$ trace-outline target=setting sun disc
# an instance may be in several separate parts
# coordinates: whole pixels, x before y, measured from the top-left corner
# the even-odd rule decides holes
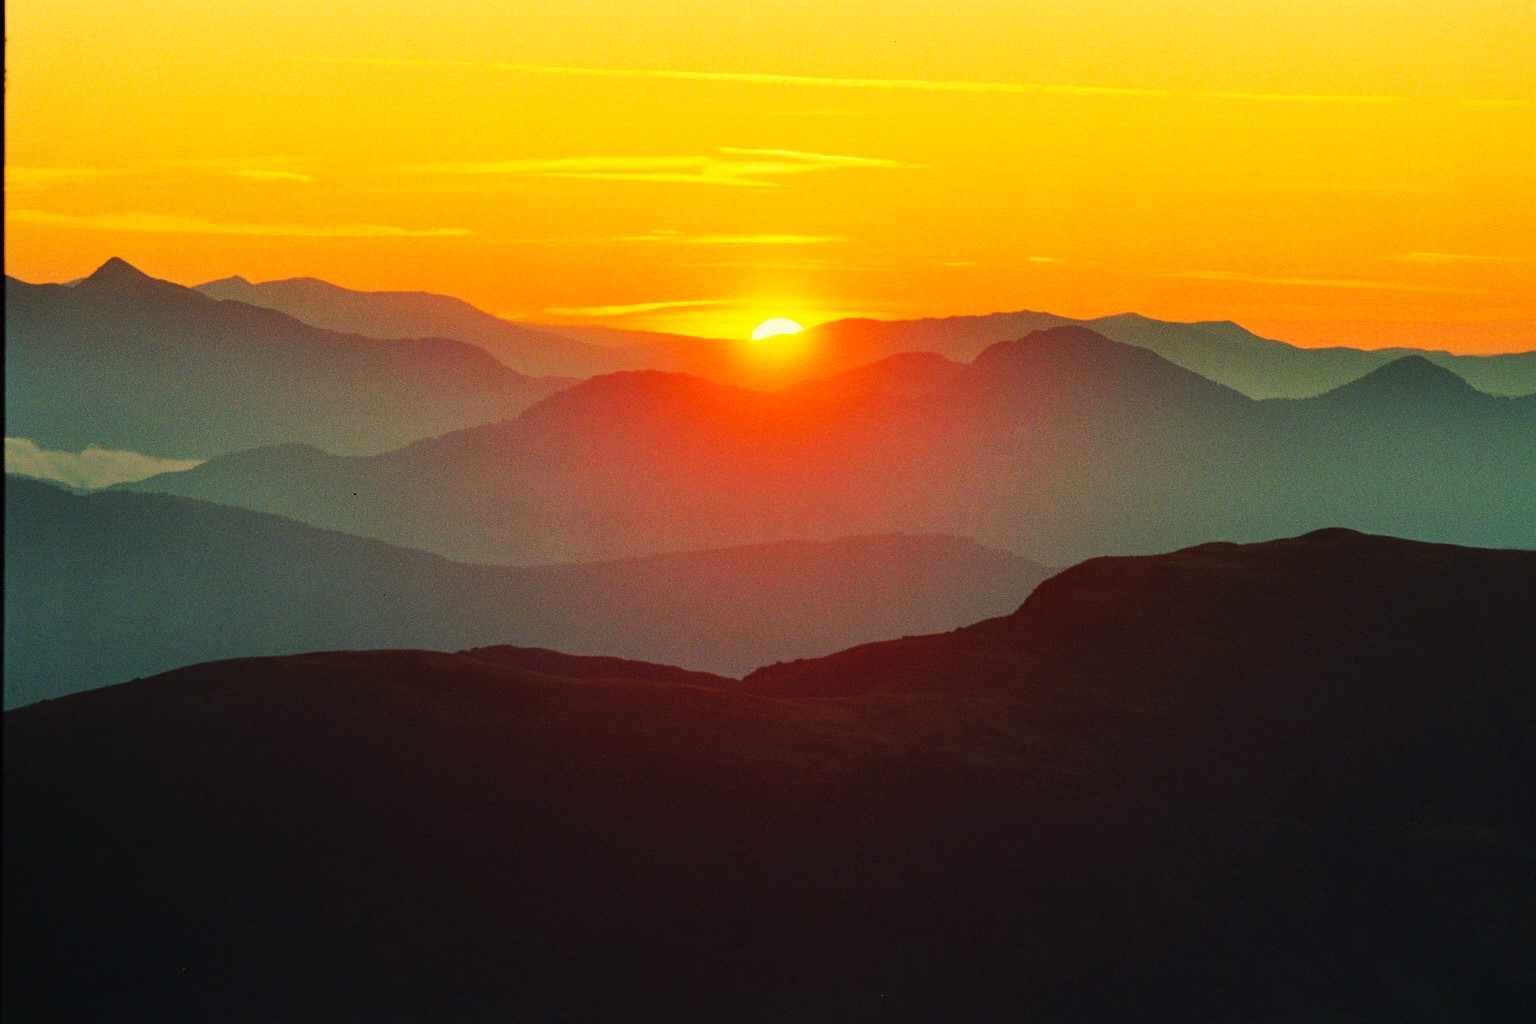
[[[773,318],[763,322],[754,329],[751,335],[752,340],[757,341],[776,336],[791,334],[797,334],[803,331],[803,327],[794,321],[786,318]]]

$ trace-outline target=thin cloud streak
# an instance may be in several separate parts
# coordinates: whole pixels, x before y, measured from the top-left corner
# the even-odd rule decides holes
[[[579,307],[550,307],[539,311],[545,314],[560,316],[618,317],[670,309],[703,308],[731,305],[737,301],[729,299],[711,299],[709,300],[688,300],[662,301],[622,305]]]
[[[303,183],[313,182],[314,178],[310,175],[292,171],[256,169],[231,169],[227,173],[239,177],[261,181],[289,181]]]
[[[1464,288],[1352,279],[1265,276],[1216,270],[1187,270],[1166,273],[1159,276],[1192,280],[1249,283],[1283,286],[1392,291],[1483,296],[1509,296],[1509,292],[1486,289]]]
[[[605,68],[506,62],[489,62],[392,58],[308,58],[322,62],[384,67],[432,67],[495,70],[524,74],[600,78],[733,83],[866,90],[944,92],[1015,95],[1055,95],[1148,98],[1180,97],[1217,100],[1311,104],[1355,104],[1380,105],[1415,102],[1412,97],[1390,94],[1349,94],[1203,90],[1187,91],[1169,89],[1066,84],[926,79],[895,79],[832,77],[738,72],[687,71],[637,68]],[[1526,107],[1533,105],[1530,99],[1454,99],[1442,101],[1465,106]]]
[[[894,160],[780,150],[720,148],[717,155],[643,156],[582,156],[481,161],[440,162],[399,167],[405,173],[528,177],[721,185],[731,187],[760,188],[778,187],[770,178],[846,168],[915,168],[921,166]]]
[[[782,158],[822,167],[869,167],[899,169],[921,168],[927,165],[913,164],[891,159],[850,156],[782,149],[763,149],[732,147],[720,147],[719,152],[729,155]]]
[[[102,168],[66,167],[10,166],[5,167],[5,184],[7,192],[31,193],[86,182],[180,172],[195,172],[225,174],[257,181],[308,183],[315,180],[312,175],[290,170],[250,166],[248,161],[186,161],[154,164],[138,167],[108,167]]]
[[[1479,262],[1510,262],[1504,258],[1492,256],[1428,252],[1409,252],[1392,258],[1399,262],[1430,264],[1449,264]]]
[[[768,233],[732,235],[687,235],[675,232],[654,232],[649,234],[625,236],[596,240],[602,242],[656,243],[686,245],[809,245],[835,243],[847,240],[842,236],[828,236]]]
[[[135,169],[109,168],[53,167],[15,166],[7,165],[4,170],[5,188],[7,192],[34,192],[62,186],[117,177],[132,176],[146,172]]]
[[[432,228],[418,229],[376,224],[310,225],[240,223],[219,222],[184,216],[134,212],[118,214],[75,215],[28,209],[6,210],[5,220],[9,223],[33,223],[101,230],[157,233],[324,238],[412,238],[463,237],[473,234],[468,228]]]

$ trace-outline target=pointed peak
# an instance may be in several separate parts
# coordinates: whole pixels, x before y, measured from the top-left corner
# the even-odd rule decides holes
[[[201,299],[205,298],[193,290],[171,282],[155,278],[139,270],[121,258],[113,257],[107,261],[93,273],[76,284],[74,290],[89,294],[164,298],[193,295]]]
[[[106,261],[95,271],[83,280],[95,282],[149,281],[154,279],[136,268],[121,258],[114,256]]]

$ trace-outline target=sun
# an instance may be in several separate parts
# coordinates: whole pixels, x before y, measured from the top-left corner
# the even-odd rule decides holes
[[[754,342],[777,336],[801,333],[804,329],[798,322],[785,318],[771,318],[758,325],[752,332],[751,337]]]

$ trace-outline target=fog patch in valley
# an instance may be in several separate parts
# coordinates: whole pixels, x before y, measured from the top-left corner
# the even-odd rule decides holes
[[[121,483],[137,482],[162,473],[186,470],[200,465],[202,460],[166,459],[131,451],[108,450],[92,445],[79,452],[44,450],[29,438],[5,437],[5,472],[62,483],[75,488],[89,490],[105,488]]]

